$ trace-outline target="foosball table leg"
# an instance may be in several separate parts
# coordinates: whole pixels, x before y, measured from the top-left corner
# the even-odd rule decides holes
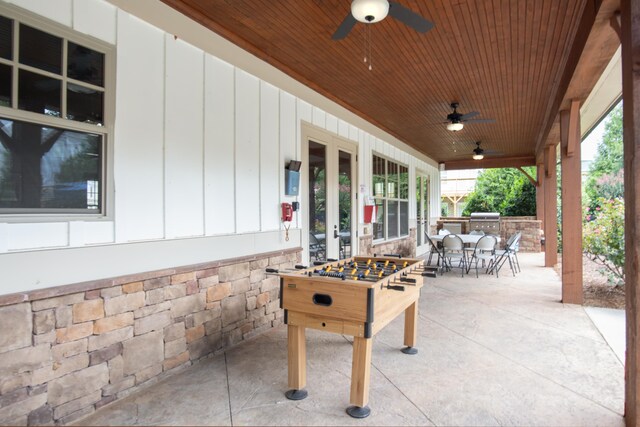
[[[351,383],[350,402],[353,406],[349,406],[346,411],[351,416],[355,418],[364,418],[370,415],[370,409],[368,406],[370,378],[371,364],[372,338],[354,337]]]
[[[303,389],[306,385],[306,355],[305,328],[301,326],[288,325],[288,385],[292,388],[284,394],[289,400],[300,400],[307,397],[307,391]]]
[[[416,301],[408,307],[405,311],[404,338],[404,344],[406,347],[401,350],[403,353],[412,355],[418,353],[418,351],[415,347],[417,340],[417,330],[418,308],[418,301]]]

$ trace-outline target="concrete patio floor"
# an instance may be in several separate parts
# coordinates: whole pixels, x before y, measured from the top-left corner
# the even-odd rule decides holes
[[[428,280],[420,299],[418,355],[412,356],[401,353],[404,319],[398,318],[374,338],[370,398],[371,416],[361,420],[352,419],[345,412],[349,398],[352,348],[348,337],[307,330],[307,368],[309,397],[301,401],[289,401],[284,396],[287,386],[287,351],[286,326],[282,326],[188,368],[181,372],[112,404],[79,421],[78,425],[321,425],[564,426],[623,426],[624,388],[624,370],[621,362],[582,307],[560,304],[560,281],[553,269],[540,267],[543,263],[543,254],[519,254],[523,272],[514,278],[506,266],[501,277],[472,275],[462,278],[454,272]]]

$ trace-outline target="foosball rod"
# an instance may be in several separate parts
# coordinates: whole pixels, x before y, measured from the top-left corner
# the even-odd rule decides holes
[[[279,269],[271,268],[266,268],[265,270],[267,274],[272,274],[287,273],[294,272],[308,268],[307,266],[301,265],[295,265],[294,268]]]

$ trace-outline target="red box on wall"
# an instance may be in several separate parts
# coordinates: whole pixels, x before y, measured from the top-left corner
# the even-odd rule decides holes
[[[374,205],[365,205],[364,208],[364,223],[371,224],[369,223],[375,222],[376,216],[376,206]]]

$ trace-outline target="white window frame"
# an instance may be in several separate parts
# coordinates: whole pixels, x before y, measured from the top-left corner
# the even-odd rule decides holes
[[[25,122],[78,132],[102,135],[101,194],[101,212],[95,212],[73,209],[57,209],[53,212],[44,208],[22,209],[14,209],[0,208],[0,222],[42,222],[80,220],[112,220],[114,212],[113,147],[115,112],[115,99],[116,51],[115,46],[23,10],[13,6],[0,3],[0,15],[13,20],[13,55],[11,60],[0,58],[0,63],[12,67],[12,107],[0,106],[0,118]],[[24,24],[63,39],[62,70],[60,75],[19,63],[19,24]],[[57,117],[18,109],[18,70],[24,70],[54,78],[61,81],[61,115]],[[64,118],[66,113],[66,92],[67,82],[103,91],[103,125],[85,123]],[[85,83],[66,76],[67,61],[66,48],[69,41],[104,54],[104,88]]]
[[[371,181],[371,187],[373,194],[374,204],[376,200],[382,200],[384,204],[384,222],[383,237],[376,239],[374,235],[373,243],[377,243],[408,238],[410,234],[409,223],[409,211],[407,210],[407,222],[406,226],[407,230],[407,234],[401,234],[402,227],[400,213],[400,202],[406,202],[409,210],[409,199],[411,191],[410,187],[408,187],[407,199],[400,198],[400,183],[398,179],[398,187],[396,191],[396,197],[388,197],[389,171],[389,162],[393,163],[399,167],[403,167],[407,169],[407,180],[409,176],[409,166],[398,161],[380,154],[376,152],[372,152]],[[375,156],[385,161],[385,168],[384,172],[385,180],[384,184],[385,188],[384,196],[380,197],[375,195],[374,182],[374,172],[373,168],[375,163],[373,160]],[[398,235],[394,237],[389,237],[389,201],[393,201],[397,202],[398,210]]]

